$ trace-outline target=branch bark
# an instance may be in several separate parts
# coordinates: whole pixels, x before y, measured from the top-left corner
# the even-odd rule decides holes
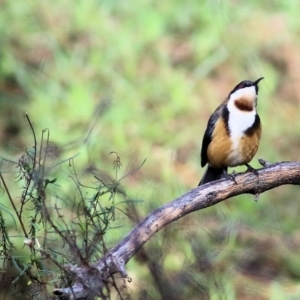
[[[60,299],[69,299],[92,298],[100,294],[105,282],[114,273],[119,272],[123,277],[127,276],[125,265],[144,244],[156,233],[165,226],[192,212],[209,207],[234,196],[246,193],[253,194],[256,201],[259,194],[282,185],[291,184],[300,185],[300,162],[283,162],[272,164],[259,160],[264,167],[256,173],[250,171],[248,172],[236,174],[235,177],[236,183],[228,179],[223,179],[195,188],[178,198],[153,211],[141,222],[117,245],[106,255],[93,265],[89,267],[79,267],[72,265],[66,266],[76,277],[76,281],[71,287],[56,289],[53,293]]]

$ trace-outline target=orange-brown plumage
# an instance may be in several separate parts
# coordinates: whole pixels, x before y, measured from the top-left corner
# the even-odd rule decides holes
[[[248,164],[252,159],[255,155],[258,149],[259,144],[261,136],[262,129],[261,128],[261,123],[260,123],[258,128],[250,135],[245,135],[241,137],[239,144],[239,150],[242,155],[244,160],[241,164]]]
[[[247,135],[247,134],[241,136],[238,142],[238,149],[232,151],[232,142],[230,138],[229,134],[226,128],[225,120],[223,118],[219,118],[215,125],[212,135],[212,140],[208,146],[207,151],[207,155],[208,161],[211,167],[220,168],[225,166],[232,167],[249,163],[257,152],[261,135],[261,125],[260,122],[256,130]],[[241,158],[236,162],[238,156]],[[234,157],[236,159],[231,159]]]
[[[230,139],[230,137],[226,129],[226,127],[224,119],[222,117],[217,120],[215,127],[212,134],[212,140],[208,146],[207,151],[207,158],[210,165],[211,166],[217,168],[221,168],[224,166],[228,165],[227,161],[229,156],[232,143]]]

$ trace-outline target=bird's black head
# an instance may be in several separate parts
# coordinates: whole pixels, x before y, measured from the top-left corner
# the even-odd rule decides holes
[[[249,80],[245,80],[239,83],[230,93],[230,95],[237,91],[238,90],[248,87],[255,86],[256,91],[256,95],[258,92],[258,88],[259,90],[258,83],[263,79],[265,78],[263,77],[260,78],[253,82]]]

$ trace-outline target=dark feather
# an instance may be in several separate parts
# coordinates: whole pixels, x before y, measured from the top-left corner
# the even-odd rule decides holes
[[[227,102],[227,100],[226,100],[219,106],[211,116],[209,119],[206,130],[204,134],[202,142],[201,155],[201,167],[203,167],[207,164],[208,160],[207,153],[207,149],[209,145],[212,140],[212,136],[214,129],[215,125],[217,121],[221,116],[223,109]]]
[[[260,118],[258,114],[256,114],[254,123],[253,124],[253,125],[246,130],[245,133],[248,136],[252,136],[261,126]]]
[[[210,182],[221,179],[225,171],[227,174],[227,168],[213,168],[209,166],[208,166],[199,184],[197,185],[199,186],[204,184]]]

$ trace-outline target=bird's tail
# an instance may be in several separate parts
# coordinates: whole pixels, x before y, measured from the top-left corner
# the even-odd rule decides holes
[[[208,166],[199,184],[197,185],[199,186],[209,182],[221,179],[224,172],[224,171],[227,172],[227,168],[213,168],[209,166]]]

